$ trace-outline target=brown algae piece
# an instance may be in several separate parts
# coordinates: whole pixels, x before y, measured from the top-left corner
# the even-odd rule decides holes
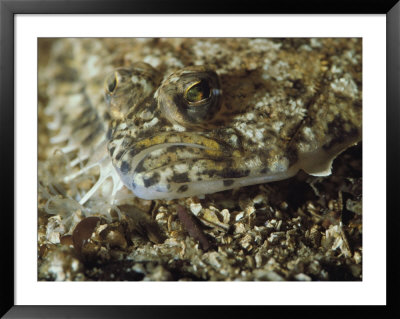
[[[81,253],[82,249],[91,237],[97,226],[100,224],[101,220],[99,217],[87,217],[77,224],[73,232],[72,236],[72,240],[74,247],[78,253]]]
[[[179,205],[177,205],[177,214],[181,222],[184,227],[193,238],[199,241],[201,246],[204,250],[208,250],[211,246],[206,236],[200,227],[198,221],[189,213],[187,211],[183,206]]]

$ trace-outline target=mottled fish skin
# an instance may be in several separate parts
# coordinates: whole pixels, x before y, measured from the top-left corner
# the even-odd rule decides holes
[[[313,175],[329,175],[332,161],[340,152],[360,139],[360,110],[357,104],[350,108],[347,101],[333,105],[326,104],[330,96],[330,87],[320,87],[317,94],[313,96],[304,114],[297,114],[298,120],[292,122],[290,127],[282,123],[283,128],[287,131],[285,136],[274,130],[264,110],[251,109],[244,112],[229,105],[217,103],[197,117],[190,118],[181,115],[189,108],[182,99],[184,87],[179,86],[183,76],[190,72],[194,82],[199,80],[198,75],[206,72],[217,75],[205,67],[190,67],[173,73],[161,83],[158,89],[153,86],[156,81],[151,80],[145,91],[152,92],[129,110],[125,118],[112,129],[108,149],[113,162],[125,185],[140,197],[148,199],[170,199],[216,192],[241,186],[284,179],[293,176],[301,169]],[[240,129],[245,123],[253,130],[245,132]],[[219,85],[216,89],[218,100],[222,94]],[[253,125],[249,125],[249,118],[258,119]],[[135,84],[129,81],[123,86],[132,85],[134,91]],[[262,146],[255,145],[254,140],[258,141]],[[291,113],[286,116],[297,116]]]
[[[293,176],[300,170],[319,176],[329,176],[333,159],[344,150],[360,141],[362,132],[361,39],[340,39],[336,41],[321,40],[306,53],[300,55],[282,40],[280,44],[282,48],[276,56],[267,56],[254,67],[245,66],[245,71],[232,71],[219,67],[217,63],[194,66],[167,68],[170,72],[162,72],[144,62],[138,62],[111,70],[104,80],[105,101],[98,115],[75,123],[75,132],[82,132],[85,125],[90,123],[101,124],[103,128],[92,130],[107,137],[100,142],[106,145],[111,162],[122,181],[136,196],[147,199],[171,199],[211,193],[248,185],[285,179]],[[281,69],[288,69],[287,76]],[[330,48],[333,43],[338,47]]]

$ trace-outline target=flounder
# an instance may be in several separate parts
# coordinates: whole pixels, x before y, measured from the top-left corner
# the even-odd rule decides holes
[[[172,199],[207,194],[244,186],[281,180],[294,176],[301,170],[311,175],[324,176],[331,174],[332,162],[337,155],[361,140],[362,128],[361,39],[227,39],[61,39],[53,44],[48,64],[39,76],[39,81],[46,89],[46,95],[52,97],[44,110],[54,120],[47,126],[58,131],[50,140],[71,158],[70,165],[75,171],[63,177],[65,183],[96,166],[100,166],[100,175],[96,183],[79,201],[83,205],[109,177],[113,180],[112,197],[125,186],[137,196],[146,199]]]

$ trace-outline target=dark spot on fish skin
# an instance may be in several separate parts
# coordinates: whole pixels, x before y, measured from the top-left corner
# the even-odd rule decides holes
[[[111,139],[112,133],[112,129],[111,128],[109,129],[108,130],[106,134],[106,137],[108,140]]]
[[[190,180],[187,172],[183,173],[177,174],[174,174],[171,180],[176,183],[182,183],[189,182]]]
[[[244,170],[243,172],[244,176],[248,176],[250,174],[250,170],[248,169],[249,170]]]
[[[124,136],[125,135],[120,133],[114,137],[113,136],[113,140],[119,140],[123,138]]]
[[[124,153],[123,149],[122,151],[119,152],[115,157],[116,160],[119,160],[122,156]]]
[[[180,186],[177,190],[178,193],[182,193],[188,190],[188,185],[185,184],[185,185]]]
[[[111,119],[111,116],[108,111],[104,113],[104,120],[107,121]]]
[[[109,148],[109,152],[110,156],[113,156],[115,150],[115,146],[113,147],[110,149]]]
[[[154,113],[158,105],[157,102],[157,100],[152,97],[150,97],[150,100],[146,102],[146,110],[151,113]]]
[[[148,130],[141,130],[138,132],[136,137],[138,140],[149,138],[152,136],[153,136],[153,131],[150,129],[146,129]],[[136,124],[136,126],[141,127],[142,125],[142,123],[138,123],[140,124]]]
[[[159,117],[161,116],[157,113],[158,115],[154,117],[156,117],[160,120],[159,121],[157,124],[158,127],[162,127],[168,125],[169,122],[164,118],[163,117]]]
[[[169,153],[176,153],[181,146],[173,145],[174,146],[170,146],[166,148],[166,152]]]
[[[135,182],[132,182],[131,187],[132,191],[133,190],[137,187],[136,186]]]
[[[131,167],[129,163],[125,161],[123,161],[121,165],[120,169],[123,174],[127,174],[130,171]]]
[[[160,175],[159,173],[155,173],[149,178],[143,178],[143,182],[145,187],[147,188],[153,185],[158,183],[160,180]]]
[[[224,180],[223,182],[224,186],[228,187],[232,185],[234,182],[234,180]]]
[[[136,148],[132,148],[129,152],[129,155],[133,158],[135,156],[140,152],[140,149]]]
[[[199,172],[195,175],[200,176],[208,175],[210,177],[215,177],[213,176],[218,175],[219,171],[218,171],[214,169],[210,170],[206,170],[202,172]]]
[[[145,171],[144,164],[145,159],[142,159],[138,164],[135,169],[135,173],[141,173]]]
[[[137,112],[136,111],[134,112],[130,111],[132,112],[129,112],[126,116],[127,119],[131,120],[136,116]]]
[[[225,168],[220,174],[221,177],[226,178],[236,178],[245,177],[249,175],[250,174],[250,170],[233,170],[229,168]]]

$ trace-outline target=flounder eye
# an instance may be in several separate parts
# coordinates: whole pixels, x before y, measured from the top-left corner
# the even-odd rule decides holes
[[[105,89],[106,93],[111,94],[113,94],[115,91],[117,87],[118,83],[118,77],[116,73],[114,71],[113,73],[109,75],[106,79],[105,84]]]
[[[109,107],[109,115],[114,119],[121,119],[130,112],[132,112],[148,98],[153,94],[160,81],[160,73],[150,65],[143,62],[138,62],[128,68],[124,67],[117,68],[105,77],[104,88],[105,101]]]
[[[163,81],[156,94],[158,101],[158,105],[166,117],[169,121],[187,127],[199,126],[206,127],[219,111],[221,106],[221,102],[222,92],[218,76],[214,71],[202,66],[191,66],[173,73],[168,78]]]
[[[211,91],[207,81],[203,80],[195,83],[189,87],[186,91],[184,96],[186,100],[190,103],[195,103],[200,102],[210,97]]]

